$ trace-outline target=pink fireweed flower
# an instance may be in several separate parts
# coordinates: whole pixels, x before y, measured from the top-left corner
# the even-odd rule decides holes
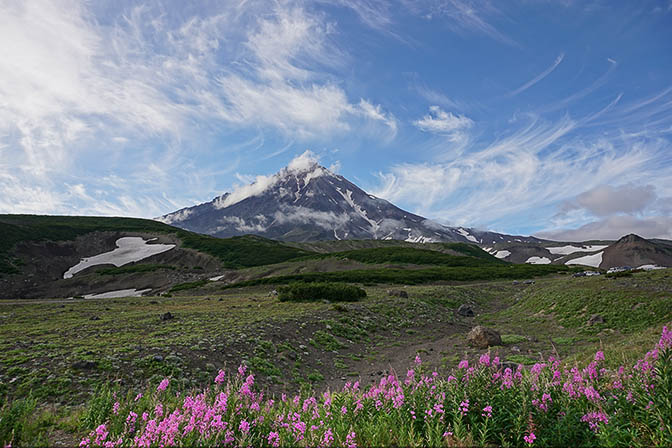
[[[332,431],[330,428],[325,431],[322,441],[323,446],[327,447],[331,446],[334,440],[334,436]]]
[[[469,366],[468,360],[463,360],[458,364],[458,368],[461,369],[467,369]]]
[[[116,401],[113,406],[113,407],[112,411],[114,415],[118,415],[120,407],[120,403],[117,401]]]
[[[341,410],[341,414],[343,415],[347,414],[347,410],[348,411],[346,406],[342,406]]]
[[[239,425],[239,430],[245,435],[249,433],[250,429],[250,425],[247,421],[243,420],[242,420]]]
[[[140,400],[143,396],[143,394],[142,393],[138,393],[135,398],[134,401],[136,402]]]
[[[460,403],[460,409],[461,413],[463,416],[467,414],[469,410],[469,400],[467,399]]]
[[[230,430],[225,433],[225,436],[223,444],[226,446],[234,442],[235,440],[234,434],[232,430]]]
[[[220,369],[218,372],[217,376],[215,378],[214,382],[217,384],[223,384],[225,381],[226,380],[225,375],[225,371]]]
[[[276,448],[279,447],[280,443],[280,437],[278,432],[270,432],[267,439],[268,443],[272,445],[271,446]]]
[[[529,435],[525,436],[524,437],[524,441],[529,444],[533,444],[536,438],[535,434],[532,432],[530,432]]]
[[[238,368],[238,373],[240,377],[243,377],[245,374],[247,370],[247,366],[243,364],[241,364]]]
[[[129,425],[133,425],[135,422],[138,416],[138,414],[132,411],[130,411],[128,417],[127,415],[126,423]]]
[[[406,385],[410,385],[415,379],[415,372],[413,369],[409,369],[407,372],[405,383]]]
[[[481,415],[487,418],[493,417],[492,416],[492,406],[490,405],[483,407],[483,412]]]
[[[356,436],[356,434],[353,430],[352,432],[348,433],[346,437],[346,441],[345,441],[347,448],[357,448],[357,445],[355,440]]]
[[[107,429],[105,424],[101,424],[96,428],[95,433],[96,437],[94,441],[95,445],[102,445],[103,443],[106,439],[109,433]]]
[[[480,356],[479,361],[480,364],[486,366],[490,366],[490,361],[491,363],[490,356],[488,353],[485,353]]]
[[[544,363],[535,363],[531,369],[530,372],[537,376],[541,373],[541,372],[546,366],[546,364]]]
[[[168,378],[166,378],[162,380],[156,390],[160,392],[166,390],[170,383],[170,379]]]
[[[416,354],[416,356],[414,362],[417,365],[421,365],[422,363],[422,361],[419,355],[420,354]]]
[[[593,387],[594,386],[589,386],[584,389],[584,394],[589,401],[597,402],[601,400],[601,396],[600,395]]]
[[[581,418],[581,421],[587,423],[592,431],[596,433],[599,431],[599,424],[602,423],[607,424],[609,420],[607,415],[601,411],[597,412],[592,412],[585,415]]]
[[[665,349],[667,347],[672,347],[672,329],[668,329],[668,327],[664,326],[662,330],[661,336],[659,341],[657,345],[657,348],[661,349]]]
[[[535,399],[532,400],[532,404],[537,407],[541,410],[545,412],[548,410],[548,405],[552,403],[552,399],[550,395],[551,394],[544,393],[542,396],[541,400]]]
[[[595,355],[594,359],[596,362],[603,361],[605,358],[604,353],[601,351],[597,351]]]

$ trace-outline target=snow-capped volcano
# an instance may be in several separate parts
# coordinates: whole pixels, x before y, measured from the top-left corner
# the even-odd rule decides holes
[[[189,230],[221,237],[227,237],[245,234],[255,234],[274,239],[286,241],[302,241],[356,239],[391,239],[417,242],[458,241],[489,244],[521,238],[464,228],[448,227],[401,209],[383,199],[370,195],[343,177],[318,164],[310,153],[306,152],[292,161],[288,166],[272,176],[258,176],[255,182],[215,198],[210,202],[187,208],[162,216],[157,220]]]

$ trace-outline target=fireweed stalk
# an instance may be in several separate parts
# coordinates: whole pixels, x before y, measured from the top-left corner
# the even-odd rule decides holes
[[[436,372],[426,371],[419,357],[402,380],[393,375],[381,378],[378,384],[364,389],[359,383],[346,383],[340,392],[326,392],[320,396],[270,397],[254,388],[255,378],[242,366],[232,376],[220,371],[210,387],[200,392],[183,395],[166,379],[142,395],[129,394],[128,399],[117,402],[108,392],[93,398],[99,410],[101,397],[112,400],[107,407],[110,411],[91,427],[91,432],[81,442],[80,447],[229,446],[336,446],[343,447],[399,445],[438,446],[488,444],[519,446],[576,446],[599,445],[630,446],[672,446],[672,332],[665,326],[658,344],[633,366],[609,370],[603,367],[604,354],[600,351],[587,366],[567,365],[552,357],[528,370],[520,366],[514,370],[502,367],[498,359],[485,355],[471,368],[465,360],[452,377],[440,378]]]

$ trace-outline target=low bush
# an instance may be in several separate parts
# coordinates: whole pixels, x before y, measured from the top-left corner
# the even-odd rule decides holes
[[[327,300],[334,302],[354,302],[366,297],[366,291],[356,286],[342,283],[293,283],[278,289],[279,294],[278,297],[280,301],[286,301],[305,302]]]
[[[523,279],[560,273],[571,269],[563,265],[535,265],[527,264],[515,265],[511,264],[474,267],[448,267],[444,266],[421,269],[369,269],[327,272],[310,272],[253,279],[225,285],[221,289],[225,289],[266,284],[286,284],[294,282],[335,282],[369,284],[401,284],[414,285],[426,283],[445,281],[469,281],[507,279]]]

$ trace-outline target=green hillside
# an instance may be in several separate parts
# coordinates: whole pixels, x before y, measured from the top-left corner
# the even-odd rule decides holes
[[[506,263],[486,253],[476,246],[466,244],[454,243],[450,249],[464,255],[452,255],[434,250],[400,246],[390,247],[369,248],[323,254],[313,257],[318,258],[337,258],[348,259],[371,264],[394,263],[441,266],[460,267],[472,267],[501,265]]]
[[[559,265],[537,265],[523,264],[521,265],[505,265],[473,266],[469,267],[461,266],[454,267],[448,266],[419,269],[366,269],[329,272],[310,272],[253,279],[230,284],[223,287],[223,289],[264,284],[285,284],[293,282],[336,282],[370,284],[399,284],[416,285],[426,283],[452,281],[482,281],[500,279],[522,279],[572,271],[567,266]]]
[[[182,230],[153,220],[133,218],[23,215],[0,215],[0,273],[15,273],[19,271],[18,260],[12,258],[10,252],[16,244],[25,241],[70,241],[80,236],[97,231],[136,232],[174,234],[181,240],[183,247],[194,249],[220,259],[224,267],[231,268],[251,267],[281,262],[313,254],[308,251],[256,236],[244,236],[225,239],[221,239]]]

